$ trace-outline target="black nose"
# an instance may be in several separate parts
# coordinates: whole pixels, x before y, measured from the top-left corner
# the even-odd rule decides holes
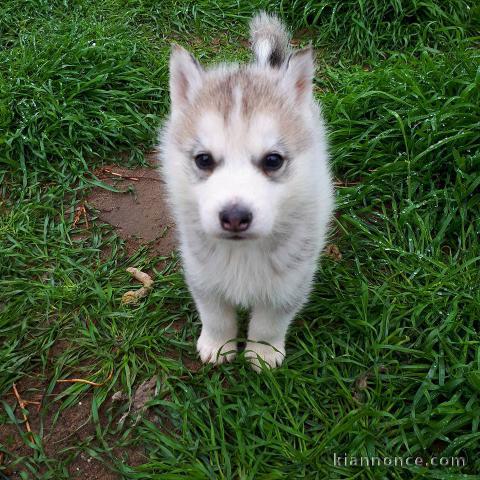
[[[249,227],[252,221],[253,216],[251,212],[246,208],[238,205],[234,205],[229,207],[225,208],[220,212],[219,217],[222,228],[227,231],[234,232],[241,232],[246,231]]]

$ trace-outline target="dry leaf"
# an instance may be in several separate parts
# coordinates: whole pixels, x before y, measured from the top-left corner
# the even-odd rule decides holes
[[[122,304],[126,304],[135,303],[140,299],[146,296],[153,285],[153,281],[151,277],[147,274],[134,267],[130,267],[125,270],[128,272],[137,280],[143,283],[143,287],[137,290],[133,291],[129,291],[125,293],[122,297]]]
[[[128,411],[123,414],[119,421],[119,425],[123,425],[126,419],[130,415],[135,416],[134,423],[137,423],[140,418],[142,412],[146,410],[146,403],[156,396],[158,393],[156,389],[157,377],[153,377],[150,379],[145,381],[138,386],[134,394],[133,400],[129,407]],[[112,401],[119,401],[127,397],[121,392],[116,392],[112,398]]]
[[[333,244],[330,244],[326,246],[325,251],[325,255],[331,258],[336,261],[340,261],[342,259],[342,255],[337,245]]]

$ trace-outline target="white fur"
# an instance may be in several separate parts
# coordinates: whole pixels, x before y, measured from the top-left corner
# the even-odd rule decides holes
[[[245,354],[254,369],[259,370],[263,364],[273,367],[281,364],[285,355],[285,338],[289,325],[308,297],[320,252],[323,248],[333,208],[333,189],[329,170],[325,131],[318,107],[312,97],[313,58],[310,52],[294,54],[287,65],[275,70],[266,64],[249,66],[253,76],[260,74],[279,79],[276,84],[311,134],[312,140],[308,146],[291,160],[288,173],[280,182],[273,181],[250,161],[274,150],[282,154],[282,124],[278,116],[266,109],[255,113],[247,120],[241,112],[242,96],[250,94],[237,85],[232,93],[233,106],[228,122],[212,107],[198,111],[195,120],[195,137],[201,144],[200,151],[207,150],[223,161],[208,177],[200,180],[194,177],[192,160],[178,141],[178,130],[182,116],[195,101],[195,96],[210,79],[235,71],[238,67],[222,67],[205,72],[198,69],[193,58],[177,48],[172,54],[171,65],[172,114],[161,135],[161,154],[162,170],[177,225],[186,278],[200,314],[202,330],[197,346],[202,361],[217,363],[231,359],[235,356],[237,329],[235,307],[240,305],[252,309]],[[247,232],[251,238],[237,241],[221,238],[222,230],[219,220],[219,210],[234,202],[248,206],[253,214],[253,221]],[[179,75],[182,79],[181,89],[176,88],[174,81]]]
[[[257,59],[258,62],[264,65],[268,65],[267,64],[268,59],[271,54],[272,50],[272,46],[270,41],[266,39],[261,39],[256,46],[255,51]]]

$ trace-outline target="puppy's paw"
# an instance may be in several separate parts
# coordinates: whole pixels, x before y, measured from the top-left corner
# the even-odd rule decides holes
[[[222,340],[219,340],[208,335],[202,332],[197,342],[197,350],[203,363],[208,363],[219,364],[233,360],[236,354],[237,346],[230,338]]]
[[[285,357],[285,350],[282,344],[273,345],[256,342],[247,342],[245,349],[245,356],[255,371],[260,372],[263,366],[270,368],[274,368],[281,365]]]

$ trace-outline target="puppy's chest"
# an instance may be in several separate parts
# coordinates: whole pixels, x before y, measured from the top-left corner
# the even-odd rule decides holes
[[[256,301],[271,301],[276,297],[286,296],[286,288],[295,272],[294,268],[288,268],[287,258],[280,255],[275,252],[269,252],[263,249],[241,247],[239,248],[216,248],[207,258],[195,258],[191,265],[193,271],[188,272],[193,278],[195,283],[200,282],[203,288],[220,293],[235,303],[247,306]],[[188,264],[186,269],[190,270]]]

